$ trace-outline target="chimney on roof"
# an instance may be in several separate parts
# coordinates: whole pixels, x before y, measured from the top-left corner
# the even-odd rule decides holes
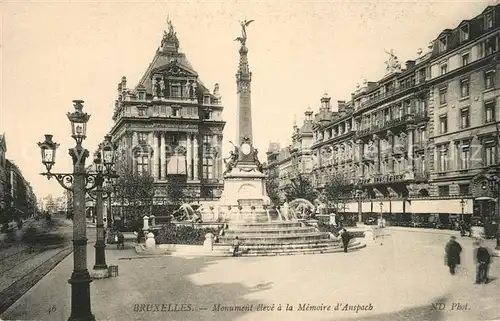
[[[405,66],[406,64],[406,69],[408,70],[414,68],[415,66],[415,60],[408,60],[407,62],[406,60]]]
[[[338,100],[337,102],[338,110],[337,108],[338,112],[341,112],[345,110],[346,101],[344,100]]]

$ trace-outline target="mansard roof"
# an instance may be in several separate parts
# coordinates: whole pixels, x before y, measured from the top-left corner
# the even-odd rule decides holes
[[[198,77],[198,74],[190,63],[185,54],[179,51],[179,41],[170,20],[168,20],[169,30],[165,31],[159,48],[157,50],[151,62],[135,88],[134,92],[140,89],[145,90],[147,94],[152,94],[152,76],[156,73],[164,73],[169,74],[176,73],[176,75],[183,77],[183,76],[192,78],[197,80],[198,85],[197,90],[198,94],[210,93],[210,91],[202,82]]]

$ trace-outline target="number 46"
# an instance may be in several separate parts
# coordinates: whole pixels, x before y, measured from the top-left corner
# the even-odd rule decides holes
[[[55,305],[53,305],[47,309],[47,313],[50,314],[53,312],[57,312],[55,311],[57,310]]]

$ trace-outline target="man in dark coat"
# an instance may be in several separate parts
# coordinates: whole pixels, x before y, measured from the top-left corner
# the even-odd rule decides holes
[[[460,256],[462,249],[462,248],[458,242],[456,242],[456,238],[455,236],[451,236],[450,240],[446,245],[445,249],[446,257],[446,262],[449,267],[450,274],[453,275],[455,274],[455,270],[456,266],[460,264]]]
[[[474,251],[474,256],[476,263],[477,268],[476,271],[476,284],[485,283],[486,285],[489,281],[488,275],[489,265],[491,262],[491,255],[488,249],[483,246],[482,242],[478,242],[475,244],[477,247]]]
[[[344,249],[344,252],[347,253],[348,251],[348,247],[349,241],[350,241],[352,237],[350,233],[344,228],[341,231],[341,236]]]
[[[234,241],[233,242],[233,257],[238,256],[239,246],[240,248],[241,242],[238,237],[239,236],[236,236]]]

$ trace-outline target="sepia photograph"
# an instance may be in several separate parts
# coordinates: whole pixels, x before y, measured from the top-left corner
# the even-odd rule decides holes
[[[4,0],[0,5],[0,321],[256,321],[279,320],[312,321],[500,321],[500,1],[316,0],[141,0]]]

